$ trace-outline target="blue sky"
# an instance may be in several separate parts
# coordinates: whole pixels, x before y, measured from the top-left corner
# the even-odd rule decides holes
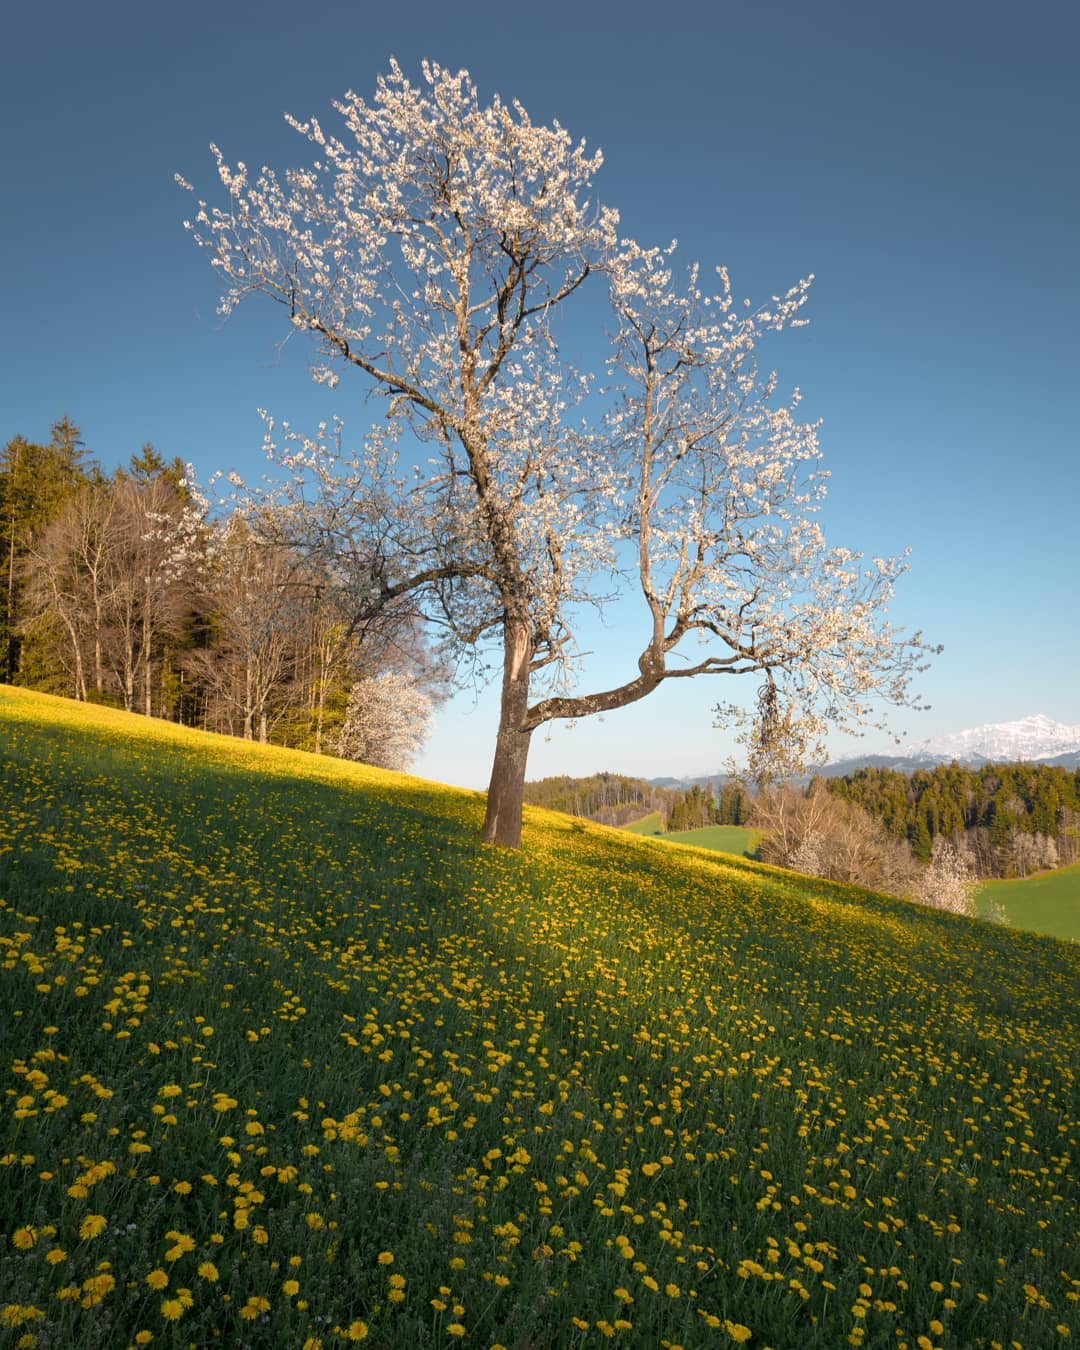
[[[787,335],[774,352],[783,387],[801,386],[807,414],[824,418],[822,442],[832,482],[824,519],[830,540],[877,554],[913,550],[892,617],[947,647],[919,685],[933,709],[892,719],[913,738],[1036,712],[1080,724],[1076,517],[1080,488],[1077,419],[1080,181],[1078,164],[1080,5],[1055,3],[700,3],[653,7],[554,0],[543,7],[261,3],[158,5],[62,3],[9,10],[1,82],[5,322],[0,333],[0,436],[46,437],[50,423],[66,411],[81,425],[90,449],[110,467],[148,441],[193,463],[204,481],[218,468],[260,473],[261,405],[301,426],[337,410],[359,435],[365,422],[363,390],[345,378],[333,394],[310,385],[300,343],[281,351],[277,312],[251,303],[224,326],[216,319],[214,274],[180,225],[191,203],[173,185],[175,171],[212,192],[211,139],[232,159],[281,167],[303,160],[304,144],[282,121],[284,111],[332,120],[329,102],[351,87],[367,95],[392,54],[416,77],[423,56],[470,70],[483,92],[519,98],[536,121],[554,118],[606,154],[596,196],[621,210],[625,231],[647,244],[678,238],[683,259],[728,265],[737,292],[761,299],[815,272],[809,327]],[[645,774],[714,772],[732,749],[708,711],[731,683],[683,681],[630,709],[536,738],[529,775],[609,769]],[[485,784],[494,732],[494,700],[463,695],[446,706],[417,771],[474,787]],[[636,651],[633,603],[592,636],[602,676],[630,666]]]

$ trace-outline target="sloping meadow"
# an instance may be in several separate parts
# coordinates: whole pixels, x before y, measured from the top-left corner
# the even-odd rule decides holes
[[[982,925],[698,850],[682,849],[534,811],[519,855],[479,847],[480,797],[418,780],[237,742],[13,690],[0,689],[0,941],[4,1095],[0,1099],[0,1344],[334,1345],[631,1346],[1054,1346],[1078,1328],[1077,1035],[1080,946]]]

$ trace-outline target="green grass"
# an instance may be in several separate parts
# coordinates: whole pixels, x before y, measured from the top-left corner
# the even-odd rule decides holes
[[[976,894],[977,913],[986,913],[993,904],[1002,907],[1011,926],[1080,942],[1080,863],[1070,867],[1017,880],[997,880],[983,883]]]
[[[671,841],[750,858],[755,856],[761,832],[740,826],[722,825],[666,834],[666,838]]]
[[[530,810],[522,854],[480,848],[481,797],[397,775],[208,736],[121,714],[0,688],[0,1343],[52,1346],[314,1346],[505,1346],[509,1350],[605,1345],[798,1347],[1055,1346],[1077,1325],[1078,946],[928,911],[696,848],[680,847]]]
[[[656,811],[641,819],[623,827],[627,832],[637,835],[653,837],[665,835],[664,825],[665,813],[660,811]]]
[[[739,826],[711,826],[692,830],[667,833],[664,828],[664,812],[657,811],[624,827],[628,833],[691,845],[697,847],[748,858],[754,858],[760,837],[760,832]]]

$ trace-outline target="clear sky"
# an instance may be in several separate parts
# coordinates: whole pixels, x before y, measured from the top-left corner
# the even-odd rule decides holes
[[[555,119],[606,154],[596,196],[621,210],[625,231],[647,244],[679,239],[681,257],[728,266],[737,292],[760,300],[815,272],[809,327],[786,335],[774,352],[783,387],[801,386],[807,415],[819,417],[831,488],[824,520],[831,541],[877,554],[913,550],[892,617],[947,647],[920,685],[933,710],[893,720],[913,738],[1036,712],[1080,724],[1078,605],[1080,218],[1079,6],[1074,1],[918,0],[903,4],[706,0],[657,6],[587,0],[530,5],[228,3],[59,3],[7,8],[0,94],[5,289],[0,358],[0,437],[42,438],[65,411],[81,426],[90,450],[109,468],[148,442],[193,463],[204,482],[218,468],[260,473],[261,406],[304,427],[337,410],[359,437],[365,422],[364,389],[344,378],[334,393],[310,385],[300,342],[280,350],[279,312],[251,301],[225,326],[215,316],[215,275],[180,225],[191,204],[172,181],[179,171],[205,196],[215,188],[208,141],[249,165],[302,163],[306,146],[282,121],[283,112],[333,121],[330,101],[351,88],[367,96],[391,54],[417,79],[422,57],[469,69],[482,91],[520,99],[535,121]],[[730,752],[730,740],[711,728],[711,704],[734,695],[729,681],[680,682],[630,709],[536,738],[529,775],[604,769],[653,775],[713,773]],[[494,700],[465,694],[446,706],[417,771],[474,787],[485,784],[494,733]],[[637,613],[631,603],[592,636],[600,681],[632,666]]]

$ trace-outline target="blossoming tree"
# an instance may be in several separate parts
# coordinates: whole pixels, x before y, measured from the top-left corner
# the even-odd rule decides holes
[[[814,514],[824,492],[816,433],[754,358],[762,335],[799,324],[809,280],[757,310],[736,304],[724,268],[708,286],[696,266],[678,274],[671,248],[644,248],[620,236],[618,213],[588,199],[601,160],[557,125],[535,126],[519,103],[482,102],[469,75],[426,63],[418,86],[393,62],[370,102],[351,92],[335,105],[345,130],[332,136],[316,121],[288,121],[312,146],[309,166],[278,175],[230,165],[213,146],[226,204],[200,203],[189,226],[224,280],[223,313],[254,292],[278,302],[286,323],[317,339],[316,380],[333,385],[347,368],[382,401],[362,449],[345,453],[339,426],[307,437],[268,420],[268,444],[291,472],[267,511],[289,542],[330,563],[359,625],[389,605],[411,605],[461,653],[496,645],[503,659],[500,718],[483,832],[484,841],[518,846],[529,739],[541,724],[625,707],[671,679],[755,673],[801,728],[865,726],[879,702],[905,703],[924,645],[890,628],[883,615],[903,561],[861,557],[826,544]],[[574,630],[584,605],[601,605],[636,590],[642,637],[627,679],[610,688],[584,691]],[[567,309],[588,293],[601,302],[609,346],[604,387],[569,367],[560,351]]]

